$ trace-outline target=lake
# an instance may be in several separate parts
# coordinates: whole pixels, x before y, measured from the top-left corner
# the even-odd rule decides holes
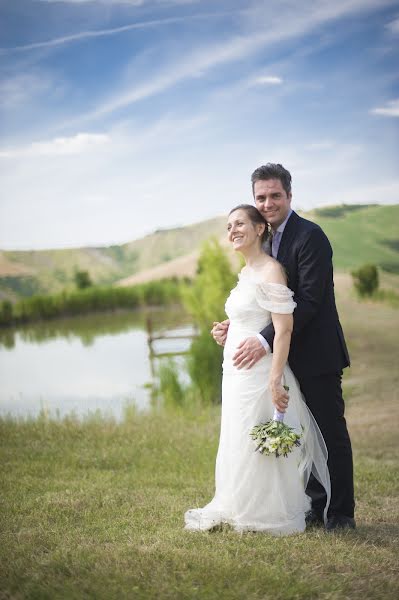
[[[185,352],[189,347],[193,330],[189,317],[179,309],[153,309],[153,310],[99,314],[49,321],[16,329],[0,330],[0,416],[37,416],[42,410],[54,417],[61,417],[74,412],[79,418],[97,411],[121,419],[126,407],[133,404],[140,410],[150,410],[153,383],[156,383],[156,371],[160,358],[151,357],[148,330],[152,328],[152,336],[169,336],[152,342],[153,354]],[[182,364],[183,356],[175,359]]]

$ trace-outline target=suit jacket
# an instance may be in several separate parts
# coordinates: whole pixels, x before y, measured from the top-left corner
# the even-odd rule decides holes
[[[289,356],[289,363],[294,373],[298,378],[338,372],[350,364],[349,356],[335,303],[332,258],[332,249],[328,239],[320,227],[316,224],[300,217],[293,211],[284,230],[280,244],[277,259],[283,266],[286,272],[290,289],[294,292],[294,299],[297,304],[294,314],[294,326]],[[272,322],[261,333],[273,350],[274,329]]]

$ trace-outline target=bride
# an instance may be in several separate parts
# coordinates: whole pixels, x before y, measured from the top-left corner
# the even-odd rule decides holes
[[[214,499],[204,507],[188,510],[185,514],[185,529],[204,532],[222,523],[229,523],[236,531],[262,531],[277,535],[286,535],[305,531],[305,514],[310,508],[310,500],[304,492],[311,471],[327,491],[328,501],[324,514],[326,518],[329,499],[330,482],[327,466],[327,451],[319,429],[301,395],[298,384],[287,363],[293,324],[293,312],[296,305],[293,299],[293,293],[286,285],[286,277],[280,264],[264,252],[263,246],[268,234],[266,221],[253,205],[239,205],[230,212],[227,226],[228,238],[234,249],[242,254],[246,263],[240,274],[237,285],[231,292],[225,306],[230,323],[224,351],[223,370],[221,428],[216,465],[216,487]],[[284,415],[284,422],[302,435],[301,446],[285,457],[266,456],[254,451],[256,446],[249,433],[253,427],[272,418],[275,409]],[[233,357],[241,340],[262,330],[272,319],[275,331],[273,354],[267,354],[250,369],[237,369],[233,364]],[[284,385],[289,386],[289,393],[285,390]]]

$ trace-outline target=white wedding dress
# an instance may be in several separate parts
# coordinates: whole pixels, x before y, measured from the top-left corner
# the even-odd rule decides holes
[[[268,380],[273,356],[269,352],[251,368],[239,370],[234,367],[232,359],[240,342],[247,337],[255,335],[264,328],[271,319],[271,313],[292,313],[296,305],[292,298],[294,293],[282,284],[262,283],[252,269],[245,267],[239,276],[238,284],[231,292],[226,304],[226,312],[231,322],[224,350],[222,397],[221,431],[216,464],[216,487],[214,499],[203,508],[188,510],[185,515],[185,529],[204,532],[222,523],[229,523],[236,531],[262,531],[277,535],[286,535],[305,531],[305,513],[310,507],[310,498],[304,493],[311,471],[326,489],[328,498],[325,514],[326,517],[330,494],[330,481],[327,466],[327,451],[322,436],[314,419],[304,402],[297,382],[288,364],[284,370],[285,384],[289,386],[289,405],[285,415],[284,422],[302,434],[301,445],[286,457],[267,456],[255,451],[256,445],[249,435],[252,427],[272,418],[274,410],[268,385]]]

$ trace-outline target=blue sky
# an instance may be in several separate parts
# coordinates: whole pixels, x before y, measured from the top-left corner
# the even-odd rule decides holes
[[[90,0],[0,0],[0,249],[25,249],[120,243],[142,236],[156,229],[187,224],[224,213],[240,202],[251,202],[250,175],[256,167],[269,161],[283,163],[293,174],[293,208],[306,209],[336,203],[399,203],[399,82],[398,57],[399,35],[399,0]]]

